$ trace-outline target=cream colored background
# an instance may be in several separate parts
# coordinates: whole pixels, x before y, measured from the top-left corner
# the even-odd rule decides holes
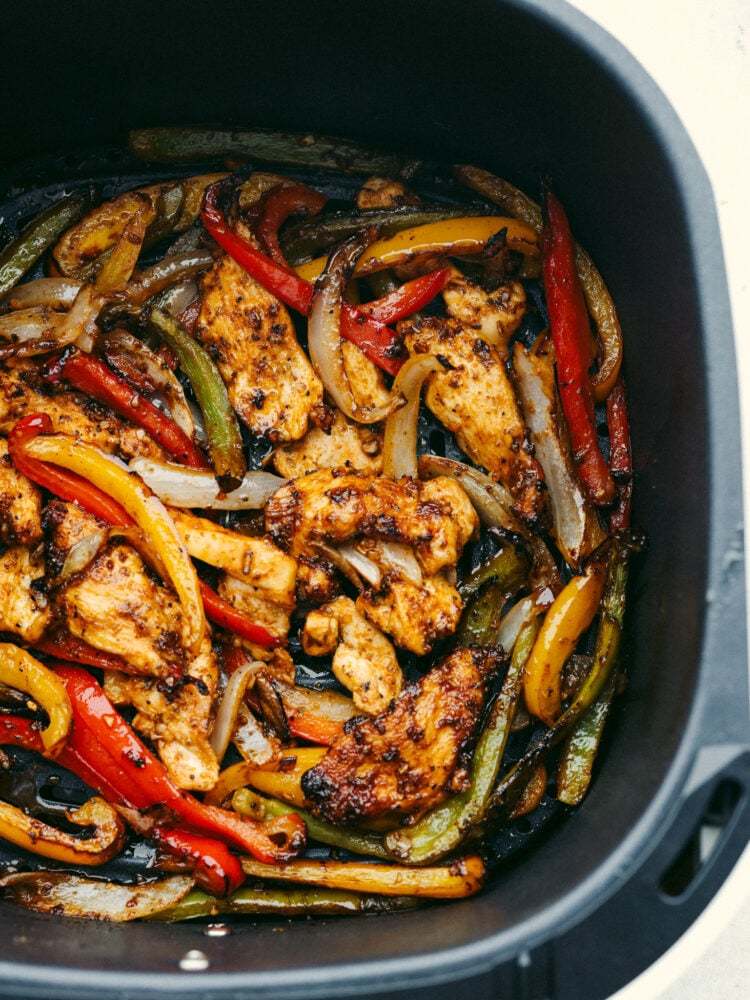
[[[700,154],[714,189],[725,253],[737,346],[744,442],[745,510],[750,511],[750,146],[750,0],[571,0],[572,4],[619,40],[652,76],[679,115]],[[750,997],[750,847],[721,891],[697,922],[663,958],[616,996],[616,1000],[741,1000]]]

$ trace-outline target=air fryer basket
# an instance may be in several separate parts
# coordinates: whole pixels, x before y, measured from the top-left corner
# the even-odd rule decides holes
[[[594,783],[585,803],[471,900],[388,916],[234,925],[230,935],[212,935],[204,925],[104,925],[25,913],[0,903],[0,993],[5,997],[200,997],[205,998],[422,997],[605,997],[649,965],[685,930],[717,890],[747,842],[750,769],[738,405],[728,298],[711,191],[693,148],[660,92],[618,44],[565,4],[554,0],[447,0],[239,3],[223,0],[104,5],[15,0],[4,5],[4,92],[24,95],[0,108],[3,202],[47,181],[50,162],[84,174],[88,148],[111,149],[114,173],[129,126],[171,123],[248,124],[341,135],[431,158],[480,164],[534,193],[542,173],[550,173],[578,234],[608,281],[624,328],[637,483],[635,521],[650,537],[634,578],[628,636],[629,688],[611,724]],[[709,859],[677,877],[705,823],[721,830]],[[206,958],[202,970],[182,961],[195,950]]]

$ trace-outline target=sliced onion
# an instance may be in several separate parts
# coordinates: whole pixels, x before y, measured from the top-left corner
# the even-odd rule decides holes
[[[257,510],[263,508],[269,497],[287,481],[268,472],[254,471],[248,472],[237,489],[225,494],[221,492],[213,473],[190,469],[183,466],[144,458],[134,458],[129,464],[130,471],[136,473],[165,504],[177,507],[225,510]]]
[[[274,746],[264,731],[260,722],[245,704],[241,703],[238,708],[237,715],[231,738],[234,745],[245,760],[254,766],[258,766],[270,762],[274,757],[276,753]]]
[[[386,477],[397,479],[403,476],[417,476],[418,470],[417,447],[418,420],[421,388],[426,378],[432,373],[444,370],[444,367],[437,358],[430,354],[413,356],[403,365],[393,383],[393,395],[403,395],[407,403],[387,418],[385,425],[383,451],[383,473]]]
[[[545,588],[540,592],[529,596],[516,603],[506,614],[503,618],[498,629],[496,642],[508,653],[513,649],[521,631],[535,616],[539,614],[552,603],[554,596],[549,588]]]
[[[382,540],[368,540],[366,544],[366,554],[371,555],[378,566],[421,587],[423,580],[423,572],[412,547],[405,543]]]
[[[517,534],[525,541],[531,552],[534,565],[532,576],[535,587],[549,586],[556,594],[562,585],[559,573],[553,557],[543,540],[537,535],[531,534],[514,513],[512,495],[502,485],[471,466],[451,459],[433,455],[423,455],[419,461],[419,476],[424,479],[446,476],[454,479],[461,484],[469,497],[481,521],[485,526],[497,528]]]
[[[88,353],[92,350],[97,332],[96,319],[101,309],[104,299],[91,284],[84,284],[76,298],[70,310],[65,316],[58,330],[58,347],[73,341],[82,350]]]
[[[59,580],[61,581],[84,570],[97,556],[108,540],[109,528],[103,528],[81,539],[70,548],[67,554],[62,568],[59,575]]]
[[[4,877],[0,882],[6,897],[16,904],[35,911],[89,919],[121,922],[144,918],[173,906],[182,900],[192,888],[194,881],[191,875],[177,875],[151,883],[127,886],[55,871],[15,873]]]
[[[159,299],[161,308],[174,318],[179,318],[182,313],[194,302],[198,295],[198,286],[195,280],[189,279],[179,282],[168,289]]]
[[[16,286],[7,295],[3,304],[14,310],[45,306],[58,310],[68,309],[73,303],[81,287],[81,282],[64,278],[40,278]]]
[[[56,336],[63,317],[49,306],[45,304],[23,308],[0,317],[0,338],[14,344],[22,344],[34,341],[53,340]]]
[[[380,585],[382,577],[380,566],[357,549],[356,545],[348,543],[329,549],[334,556],[334,561],[338,567],[340,560],[344,560],[362,580],[375,587]]]
[[[316,283],[308,318],[308,346],[311,362],[330,397],[345,416],[356,422],[368,424],[383,420],[403,403],[402,397],[394,393],[386,404],[379,406],[361,406],[357,403],[347,376],[342,353],[340,332],[342,299],[357,260],[372,240],[372,232],[368,230],[358,234],[343,242],[332,252],[325,269]]]
[[[217,709],[213,728],[209,740],[218,760],[224,757],[237,721],[237,717],[248,683],[253,680],[258,671],[265,666],[261,661],[252,660],[245,663],[229,677]]]
[[[188,404],[183,386],[173,371],[159,360],[155,354],[139,339],[119,327],[107,335],[105,339],[104,355],[113,367],[127,378],[127,373],[120,368],[115,351],[119,349],[126,353],[153,388],[153,392],[159,395],[151,401],[157,404],[161,401],[172,418],[191,440],[195,430],[192,410]]]
[[[578,570],[584,560],[604,540],[604,533],[595,513],[586,500],[569,451],[558,431],[555,416],[557,405],[552,357],[536,353],[528,354],[521,344],[516,344],[514,355],[514,366],[519,394],[537,458],[542,467],[549,492],[553,519],[552,533],[563,556],[571,567]]]

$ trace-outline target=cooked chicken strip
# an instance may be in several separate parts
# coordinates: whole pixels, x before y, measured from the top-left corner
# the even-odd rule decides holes
[[[13,465],[9,455],[7,441],[0,437],[0,539],[6,543],[17,543],[28,546],[35,546],[42,539],[41,506],[41,493],[38,487],[17,471]]]
[[[261,592],[264,598],[289,610],[295,607],[295,592],[296,561],[267,539],[245,535],[222,527],[209,520],[184,511],[172,509],[171,514],[178,530],[191,556],[219,569]]]
[[[397,481],[334,470],[321,470],[286,483],[269,500],[266,506],[266,526],[274,542],[294,556],[301,556],[298,575],[298,584],[309,597],[308,575],[315,568],[308,555],[315,542],[332,543],[351,540],[358,536],[405,542],[413,547],[425,572],[432,574],[456,564],[465,544],[474,534],[478,526],[477,516],[465,492],[455,481],[445,478],[422,482],[407,478]],[[316,579],[319,588],[313,596],[319,596],[325,589],[320,579]]]
[[[454,633],[463,609],[463,602],[457,589],[440,573],[424,577],[420,584],[401,578],[384,577],[380,587],[364,590],[357,599],[356,607],[370,622],[389,635],[398,646],[420,655],[428,654],[438,640]]]
[[[326,468],[340,468],[375,476],[382,473],[382,432],[373,425],[362,425],[350,420],[337,410],[329,428],[311,427],[300,441],[277,448],[274,453],[273,462],[278,473],[285,478],[293,478]]]
[[[290,608],[270,600],[263,591],[233,576],[223,574],[218,585],[219,594],[254,623],[263,627],[274,636],[280,638],[288,634],[290,626]]]
[[[323,386],[297,341],[293,324],[285,307],[229,257],[223,257],[207,272],[202,281],[202,301],[194,332],[213,357],[227,386],[231,404],[251,432],[275,442],[297,441],[305,434],[312,412],[323,403]]]
[[[92,562],[83,570],[57,586],[53,594],[56,610],[72,634],[98,649],[119,655],[135,672],[158,677],[183,674],[186,666],[186,653],[182,645],[182,609],[176,594],[148,572],[141,557],[130,545],[112,541],[107,543]],[[48,539],[47,548],[51,574],[58,574],[70,545],[101,529],[100,523],[73,504],[54,501],[45,517]]]
[[[333,652],[332,671],[341,684],[352,692],[354,704],[362,713],[375,714],[384,711],[401,690],[403,685],[403,675],[392,645],[380,631],[369,623],[357,610],[353,601],[347,597],[340,598],[308,614],[302,636],[303,648],[311,655],[324,655]]]
[[[158,444],[143,430],[118,417],[103,405],[79,392],[48,386],[40,381],[33,367],[12,368],[2,367],[0,371],[0,433],[7,434],[20,419],[32,413],[43,413],[50,417],[54,431],[68,434],[98,447],[103,451],[127,459],[138,456],[164,460],[166,456]]]
[[[42,588],[45,569],[43,559],[23,546],[15,546],[6,550],[0,557],[0,631],[12,633],[31,643],[38,640],[51,622],[53,614]]]
[[[330,822],[341,824],[368,821],[393,813],[420,814],[443,800],[449,793],[463,790],[468,783],[467,763],[464,759],[484,708],[486,683],[499,662],[495,652],[476,647],[457,650],[418,681],[408,684],[389,709],[374,718],[355,719],[346,726],[343,734],[335,739],[322,761],[302,776],[302,788],[315,813]]]
[[[489,292],[467,278],[459,269],[454,267],[450,278],[443,290],[443,295],[448,315],[458,320],[475,331],[485,340],[496,347],[500,357],[504,360],[509,356],[509,340],[518,328],[526,311],[526,295],[522,284],[517,281],[511,281]]]
[[[186,674],[170,686],[150,678],[134,677],[110,671],[105,674],[105,691],[117,705],[132,705],[138,711],[133,720],[133,727],[153,742],[160,757],[178,786],[185,789],[207,791],[215,786],[219,771],[218,762],[209,742],[212,720],[212,708],[218,677],[218,666],[209,640],[206,636],[197,654],[188,664]]]
[[[357,194],[356,203],[358,209],[368,209],[397,207],[401,205],[414,205],[420,202],[419,197],[401,182],[387,178],[374,176],[367,179]]]
[[[503,361],[497,350],[473,330],[457,320],[432,317],[400,324],[410,355],[429,353],[439,358],[447,370],[429,375],[425,397],[425,403],[446,428],[454,433],[461,448],[473,462],[485,468],[489,475],[503,483],[514,497],[517,512],[531,527],[542,523],[548,513],[548,499],[541,467],[531,453],[520,409]]]
[[[358,406],[364,408],[373,408],[386,406],[390,398],[390,394],[384,380],[382,370],[363,353],[361,349],[349,341],[341,339],[341,350],[347,379],[351,387],[352,393]]]

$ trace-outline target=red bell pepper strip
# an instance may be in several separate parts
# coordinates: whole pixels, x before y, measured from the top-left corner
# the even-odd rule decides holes
[[[144,429],[177,461],[192,468],[210,469],[209,461],[183,430],[162,411],[119,376],[101,359],[72,348],[65,351],[42,368],[42,375],[46,380],[55,383],[64,380],[77,389],[103,402],[118,414]]]
[[[206,838],[172,826],[157,825],[150,831],[150,838],[168,849],[170,853],[187,858],[193,863],[197,883],[211,895],[222,897],[236,890],[244,881],[244,874],[240,861],[221,842],[211,838]]]
[[[359,306],[362,312],[383,323],[391,323],[417,312],[426,306],[446,285],[451,275],[451,269],[446,267],[428,273],[405,283],[381,298]]]
[[[153,806],[163,806],[188,827],[208,833],[225,843],[272,863],[288,859],[298,853],[304,844],[304,823],[295,813],[261,822],[250,820],[226,810],[204,804],[174,783],[163,764],[152,754],[121,715],[115,709],[96,680],[83,669],[69,664],[54,664],[56,674],[63,680],[71,700],[74,716],[73,730],[64,750],[76,754],[94,776],[98,774],[107,782],[101,794],[116,792],[120,802],[142,811]],[[93,788],[99,785],[92,780]]]
[[[617,499],[610,513],[610,526],[612,531],[627,529],[630,524],[632,497],[632,483],[633,469],[626,394],[623,379],[620,375],[607,400],[607,419],[610,442],[610,470],[617,487]]]
[[[575,266],[575,247],[564,208],[546,183],[544,189],[544,224],[542,244],[544,286],[556,359],[558,383],[562,405],[570,433],[573,455],[585,491],[591,503],[608,506],[616,497],[616,487],[599,446],[596,428],[593,392],[588,370],[587,342],[589,322],[582,290]]]
[[[39,434],[48,434],[53,431],[52,422],[47,414],[30,414],[18,421],[8,434],[8,445],[10,456],[16,469],[35,483],[67,501],[75,502],[101,520],[114,525],[129,525],[132,520],[121,505],[81,476],[58,467],[29,457],[24,450],[24,444]]]
[[[0,716],[0,745],[14,745],[19,746],[42,753],[44,752],[44,745],[40,735],[38,724],[29,719],[17,716]]]
[[[32,644],[34,649],[44,654],[68,661],[98,668],[129,672],[131,669],[125,660],[115,654],[97,649],[81,639],[75,636],[63,627],[57,626]]]
[[[275,648],[285,644],[285,640],[279,637],[274,636],[263,627],[254,623],[235,608],[208,585],[204,581],[200,581],[201,594],[207,616],[220,627],[264,648]]]
[[[217,185],[211,185],[206,189],[201,216],[204,227],[231,258],[273,295],[286,305],[303,315],[308,315],[315,287],[286,266],[278,263],[230,230],[223,213],[216,203]],[[362,349],[366,356],[388,373],[396,375],[404,360],[402,347],[396,333],[382,322],[345,303],[342,309],[341,335]]]
[[[279,242],[279,229],[291,215],[314,215],[320,213],[329,198],[322,193],[299,183],[281,185],[269,191],[264,200],[262,212],[256,227],[257,236],[262,247],[273,260],[284,267],[288,266]]]

